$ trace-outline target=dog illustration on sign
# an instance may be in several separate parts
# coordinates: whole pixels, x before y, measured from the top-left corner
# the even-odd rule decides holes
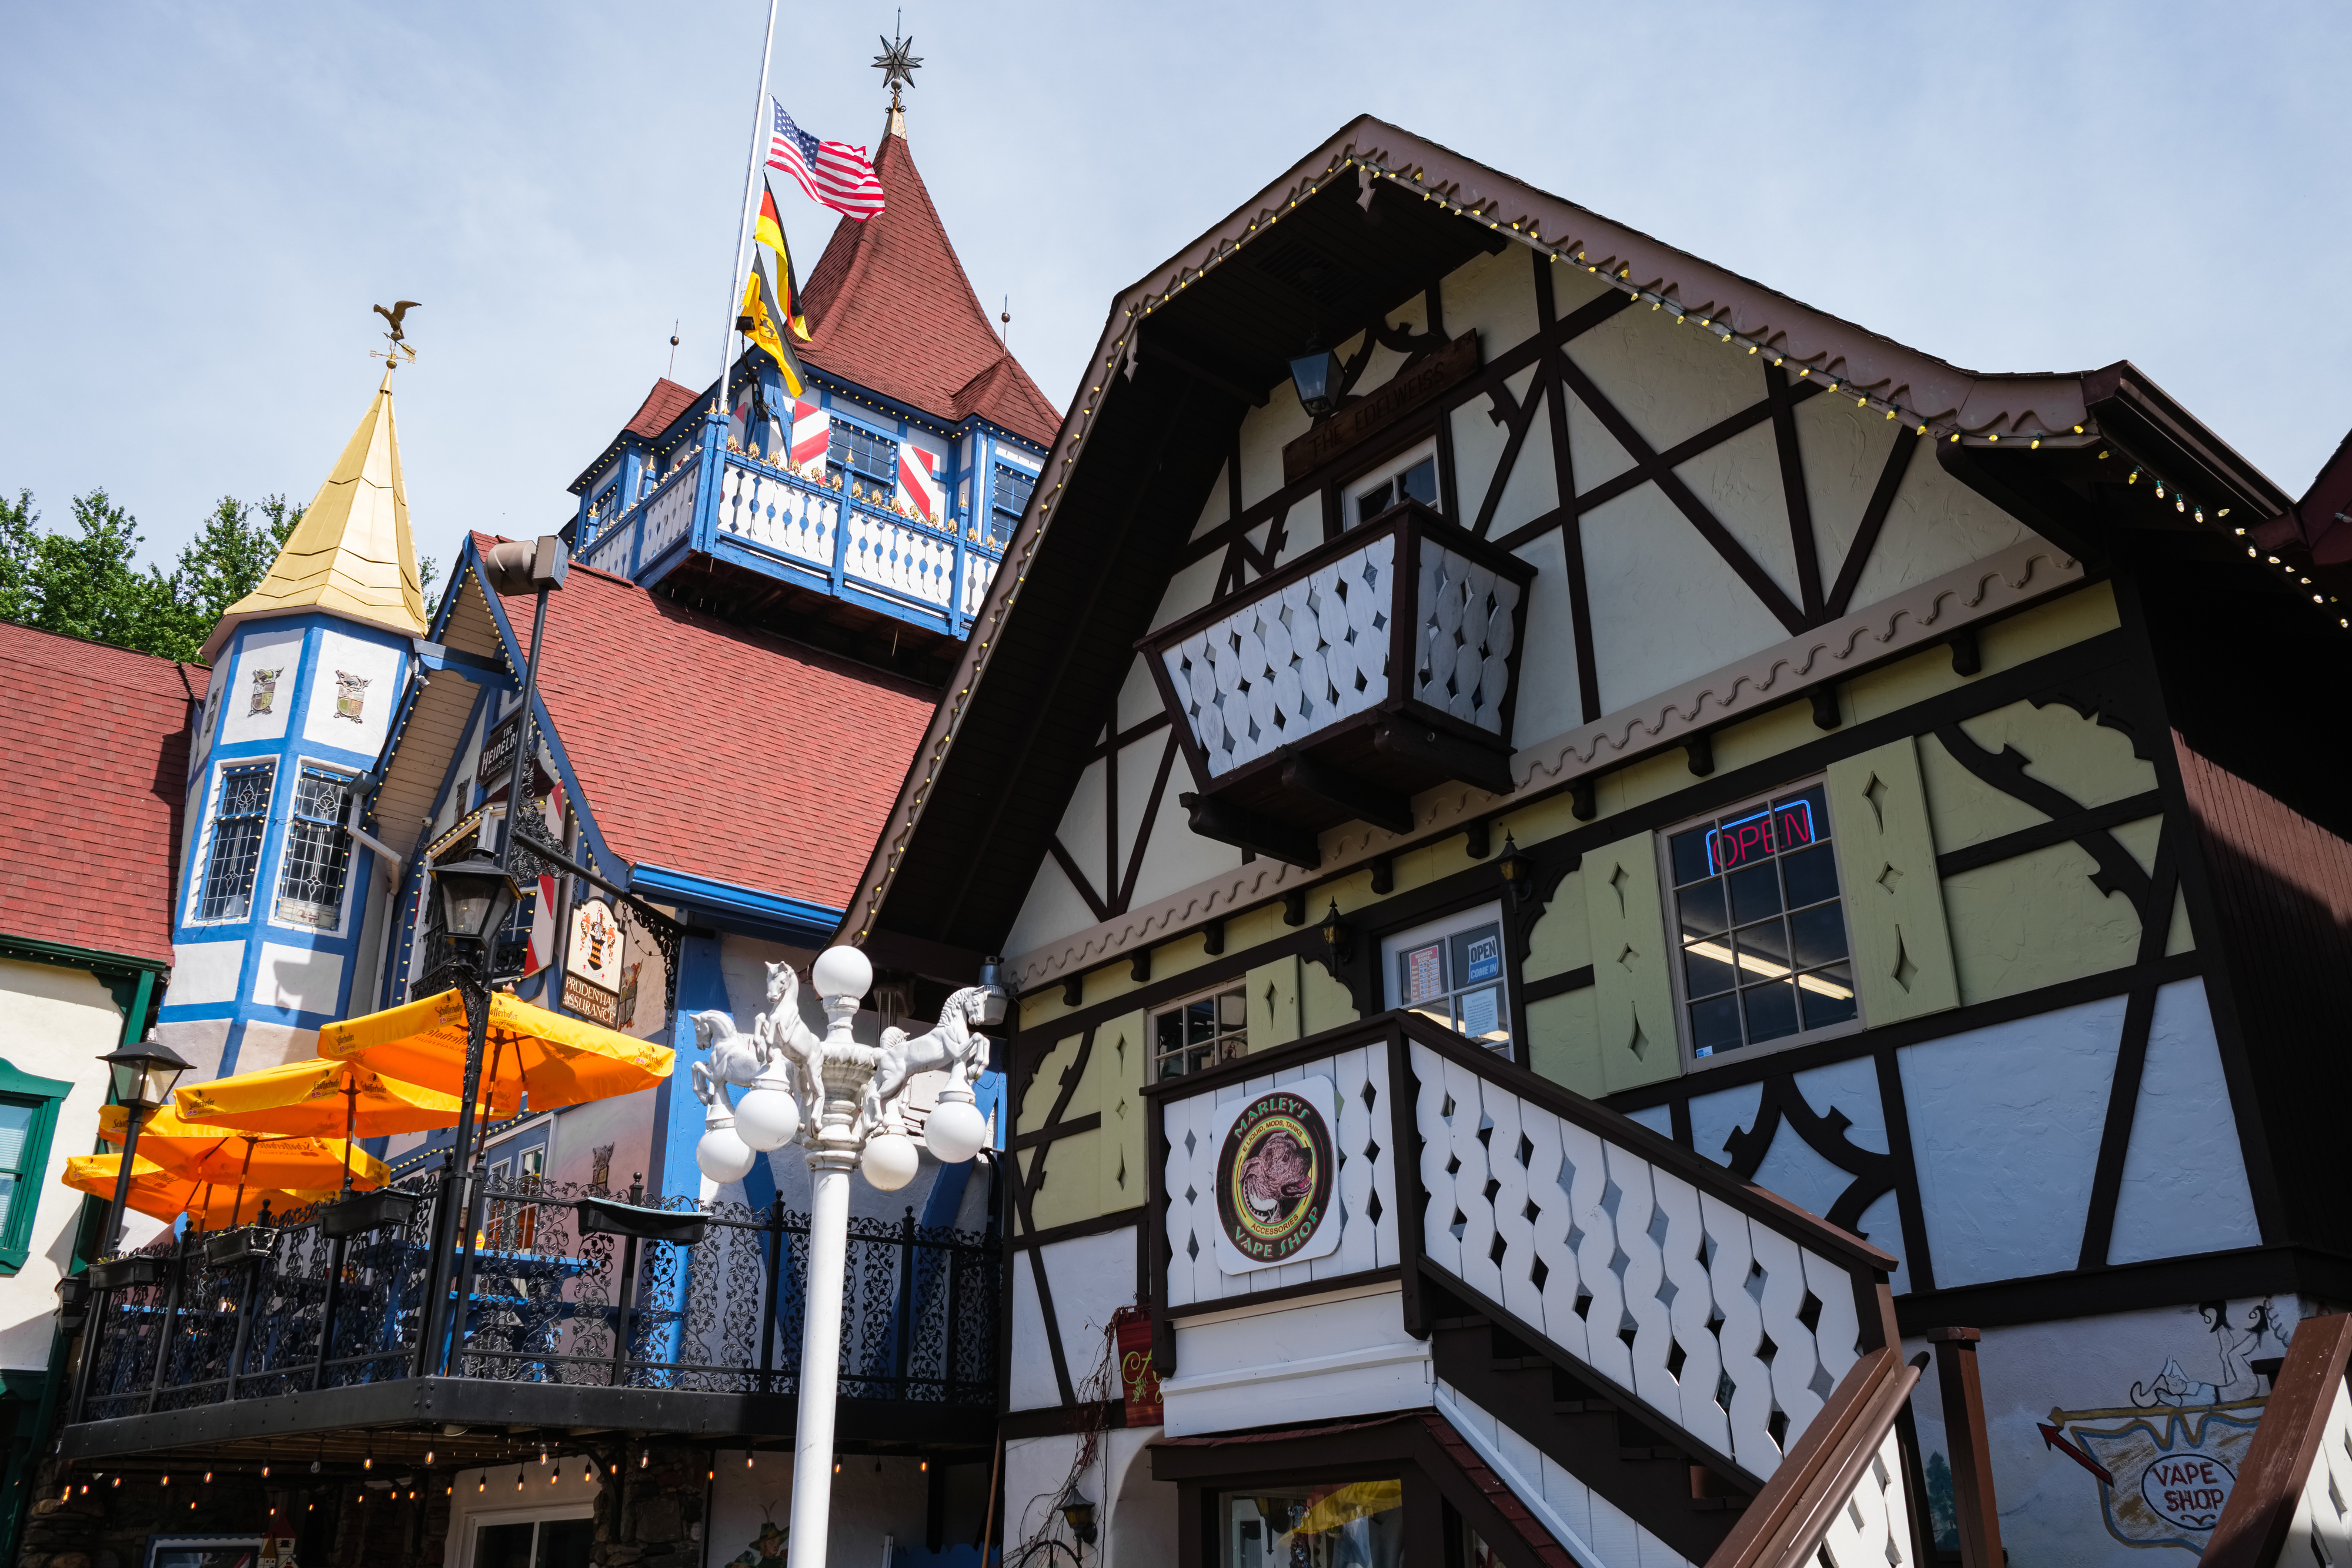
[[[1313,1163],[1311,1155],[1287,1130],[1276,1130],[1267,1135],[1244,1164],[1239,1183],[1244,1202],[1256,1220],[1268,1227],[1278,1226],[1291,1215],[1313,1189]]]

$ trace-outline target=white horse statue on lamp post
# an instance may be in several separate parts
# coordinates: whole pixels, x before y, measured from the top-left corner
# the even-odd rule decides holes
[[[935,1029],[912,1038],[895,1027],[885,1030],[879,1047],[860,1045],[852,1039],[852,1022],[873,980],[871,965],[858,948],[829,947],[812,966],[811,977],[825,1009],[827,1030],[821,1040],[799,1019],[797,977],[789,965],[770,965],[767,1011],[748,1033],[737,1030],[730,1015],[711,1010],[693,1015],[698,1043],[712,1051],[712,1064],[695,1064],[696,1092],[706,1103],[708,1129],[696,1155],[705,1175],[723,1184],[746,1175],[758,1153],[797,1141],[807,1148],[812,1178],[809,1249],[790,1534],[790,1568],[824,1568],[827,1545],[845,1280],[849,1171],[856,1166],[878,1190],[898,1191],[917,1174],[919,1155],[903,1130],[902,1102],[914,1073],[944,1068],[950,1078],[925,1125],[925,1143],[946,1164],[971,1160],[989,1141],[971,1088],[987,1064],[989,1040],[973,1028],[1001,1023],[1008,996],[995,981],[994,959],[983,970],[982,984],[951,993]],[[748,1082],[747,1093],[730,1106],[724,1084]]]

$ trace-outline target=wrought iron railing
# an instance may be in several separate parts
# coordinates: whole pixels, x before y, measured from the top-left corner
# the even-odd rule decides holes
[[[433,1375],[485,1381],[722,1393],[797,1394],[809,1218],[782,1209],[674,1199],[649,1208],[592,1191],[520,1180],[487,1179],[468,1215],[477,1239],[470,1262],[433,1269],[434,1208],[446,1188],[435,1176],[347,1207],[299,1210],[223,1238],[160,1238],[128,1271],[153,1278],[100,1291],[75,1419],[95,1421]],[[851,1218],[840,1386],[842,1397],[988,1406],[996,1401],[1000,1253],[993,1236],[917,1225],[911,1208],[901,1221]]]

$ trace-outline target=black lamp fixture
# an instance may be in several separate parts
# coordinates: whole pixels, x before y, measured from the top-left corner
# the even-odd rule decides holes
[[[446,933],[453,943],[468,946],[483,946],[507,921],[520,895],[510,873],[494,857],[478,850],[463,860],[433,867],[433,876],[442,902]]]
[[[1060,1510],[1079,1542],[1092,1544],[1097,1541],[1096,1505],[1074,1490],[1066,1498]]]
[[[998,1027],[1003,1023],[1009,1010],[1010,992],[1003,983],[1002,969],[1003,961],[1001,956],[990,955],[980,968],[979,980],[982,992],[978,1022],[983,1028]]]
[[[120,1104],[151,1112],[169,1102],[177,1079],[193,1065],[152,1037],[144,1042],[122,1046],[99,1058],[109,1065],[115,1098]]]
[[[1340,392],[1341,369],[1337,352],[1321,348],[1312,337],[1305,353],[1290,361],[1291,375],[1302,407],[1312,418],[1323,418],[1335,411]]]
[[[1529,889],[1534,868],[1532,861],[1517,848],[1511,834],[1507,831],[1506,843],[1502,854],[1496,862],[1496,869],[1516,903],[1523,899]]]
[[[1330,903],[1327,915],[1319,928],[1319,934],[1336,959],[1345,963],[1351,954],[1353,943],[1353,930],[1343,919],[1334,899]]]

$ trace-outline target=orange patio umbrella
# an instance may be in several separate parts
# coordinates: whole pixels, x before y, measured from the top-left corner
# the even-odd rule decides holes
[[[656,1084],[671,1075],[673,1050],[547,1010],[501,992],[491,994],[483,1068],[484,1095],[503,1117],[523,1108],[534,1113],[634,1092]],[[455,989],[401,1007],[321,1028],[317,1047],[320,1058],[357,1062],[386,1076],[456,1096],[462,1094],[468,1037],[465,1009]]]
[[[341,1185],[348,1170],[350,1185],[364,1189],[381,1186],[390,1178],[389,1168],[355,1145],[335,1138],[275,1136],[187,1122],[170,1110],[157,1109],[142,1121],[138,1155],[183,1178],[245,1188],[259,1187],[319,1191]],[[111,1142],[122,1142],[127,1118],[122,1106],[100,1107],[100,1135]]]
[[[132,1177],[127,1198],[128,1207],[167,1222],[184,1213],[202,1229],[233,1223],[247,1207],[257,1211],[264,1201],[279,1213],[335,1197],[334,1192],[294,1192],[282,1189],[247,1189],[236,1199],[229,1187],[178,1176],[142,1155],[134,1156]],[[116,1190],[122,1155],[116,1154],[69,1157],[60,1182],[71,1188],[110,1200]]]
[[[454,1126],[460,1118],[457,1095],[383,1076],[362,1063],[313,1058],[184,1086],[173,1092],[174,1110],[183,1122],[281,1135],[375,1137]],[[487,1098],[478,1113],[499,1119],[513,1113],[520,1095],[514,1093],[504,1103]]]

